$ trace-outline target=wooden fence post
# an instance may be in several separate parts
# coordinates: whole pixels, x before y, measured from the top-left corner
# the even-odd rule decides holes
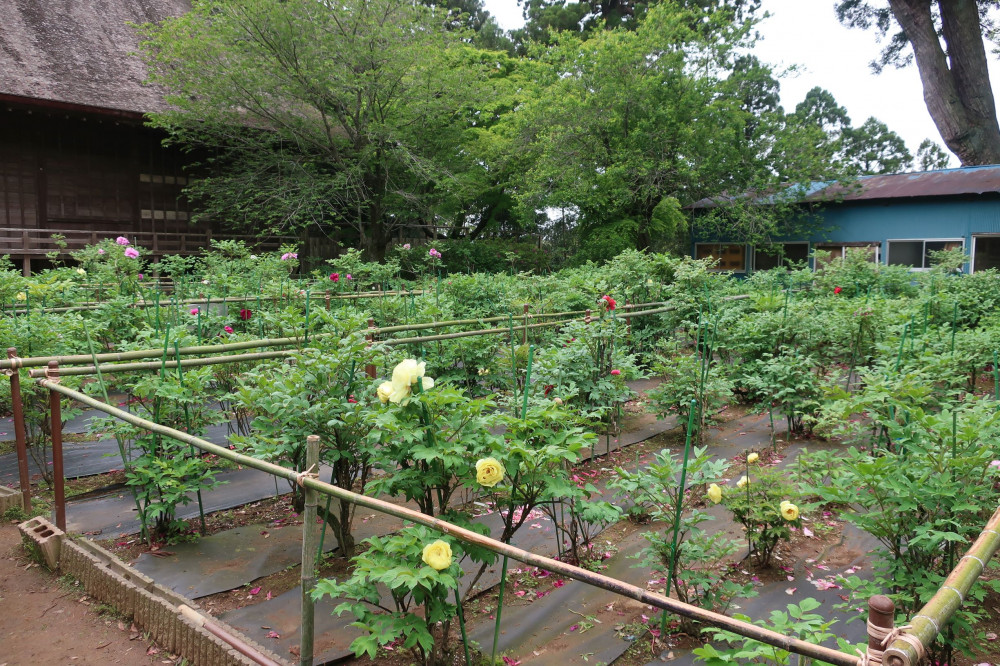
[[[300,666],[312,666],[314,646],[314,615],[315,609],[311,593],[316,584],[316,555],[318,546],[317,513],[317,491],[306,486],[303,481],[310,476],[317,476],[313,470],[319,468],[319,436],[311,435],[307,437],[306,462],[306,470],[299,475],[299,483],[303,488],[305,499],[304,503],[303,522],[302,557],[300,578],[301,584],[301,602],[300,653]]]
[[[372,345],[375,339],[374,331],[375,327],[375,323],[373,318],[369,318],[368,323],[369,333],[365,336],[369,347]],[[369,378],[372,379],[376,378],[376,367],[374,363],[366,364],[366,373]]]
[[[882,664],[886,637],[891,635],[894,625],[894,616],[895,608],[894,603],[889,597],[882,595],[874,595],[868,601],[868,618],[867,627],[868,643],[866,654],[868,664]]]
[[[55,521],[58,528],[66,532],[64,472],[63,463],[61,405],[60,394],[54,390],[50,390],[50,409],[54,490],[55,500]],[[48,366],[47,378],[57,384],[59,380],[59,365],[57,361],[49,361]]]
[[[528,336],[529,310],[529,304],[523,304],[524,324],[524,329],[522,339],[522,344],[527,344]]]
[[[23,509],[26,513],[31,514],[31,492],[29,468],[26,439],[26,432],[18,366],[13,360],[17,358],[17,351],[15,346],[7,349],[7,357],[12,360],[10,375],[10,388],[12,404],[12,416],[14,421],[15,439],[22,496]]]

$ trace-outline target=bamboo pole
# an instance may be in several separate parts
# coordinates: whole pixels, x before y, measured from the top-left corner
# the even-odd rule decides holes
[[[108,374],[121,372],[167,368],[189,367],[286,357],[292,355],[294,351],[280,350],[275,351],[168,361],[155,361],[112,364],[88,365],[61,369],[61,375],[88,375],[95,374],[99,371]],[[481,335],[510,333],[521,330],[525,327],[518,326],[512,328],[476,330],[429,336],[393,339],[381,343],[388,346],[436,341]],[[181,348],[177,350],[180,355],[196,349],[212,350],[216,351],[243,345],[243,342],[230,345]],[[673,309],[671,306],[649,310],[637,311],[623,315],[631,317],[659,313]],[[559,321],[530,324],[526,328],[543,328],[563,325],[574,320],[568,319]],[[162,355],[162,350],[147,350],[136,353],[143,355],[136,358]],[[24,366],[35,365],[42,357],[29,359],[17,359]],[[45,370],[31,369],[28,374],[33,378],[45,377]],[[368,328],[368,335],[375,335],[386,329]],[[77,358],[93,361],[94,357],[82,355]],[[328,337],[336,334],[313,335],[314,340],[320,337]],[[72,357],[56,357],[52,360],[61,361]],[[301,338],[287,338],[283,340],[305,341]],[[282,339],[266,341],[256,341],[276,343]],[[113,355],[124,357],[132,352]],[[99,358],[106,355],[95,355]]]
[[[180,348],[180,352],[183,356],[224,352],[275,346],[297,346],[304,343],[304,338],[300,336],[253,340],[217,345],[202,345]],[[37,367],[44,366],[50,361],[56,360],[62,365],[93,362],[95,356],[87,354],[21,358],[16,360],[0,359],[0,370],[9,369],[16,367]],[[506,321],[508,316],[480,319],[455,320],[439,322],[383,327],[372,331],[375,335],[439,327],[479,324],[496,321]],[[96,360],[116,362],[131,361],[146,358],[156,358],[162,356],[162,348],[124,352],[97,354]],[[550,318],[578,313],[554,313],[534,316]],[[326,333],[312,336],[316,338],[338,335],[337,333]]]
[[[1000,509],[998,507],[980,535],[930,600],[907,623],[906,638],[896,638],[886,650],[884,663],[890,666],[918,666],[926,653],[926,646],[930,645],[964,602],[973,584],[983,572],[985,565],[1000,548]]]
[[[219,356],[177,360],[140,362],[130,363],[89,365],[60,369],[60,374],[64,376],[76,375],[109,374],[145,370],[153,370],[182,368],[276,358],[282,358],[292,355],[296,351],[288,350],[275,351],[246,354]],[[45,376],[45,370],[33,369],[28,372],[32,379]]]
[[[717,613],[684,603],[631,584],[557,560],[531,553],[445,521],[387,501],[354,493],[310,477],[304,477],[301,482],[303,486],[354,504],[422,525],[531,566],[535,566],[695,620],[776,647],[839,666],[857,666],[858,657],[822,646],[813,644]],[[137,426],[190,444],[238,464],[257,469],[287,480],[298,481],[299,475],[293,470],[248,456],[188,434],[141,418],[47,379],[37,379],[39,385]]]
[[[332,299],[341,300],[356,300],[380,297],[384,295],[398,295],[423,294],[423,290],[416,290],[411,292],[364,292],[353,294],[346,294],[331,296]],[[106,304],[102,302],[83,302],[75,305],[51,307],[44,308],[46,313],[57,313],[94,310]],[[205,297],[182,299],[175,301],[178,306],[203,303],[211,300],[211,296]],[[224,301],[233,302],[248,302],[257,300],[257,296],[227,296]],[[142,301],[130,304],[130,307],[141,308],[159,306],[158,301]],[[8,309],[14,314],[21,314],[26,308],[15,305]],[[322,294],[317,294],[310,297],[321,300],[327,298]]]

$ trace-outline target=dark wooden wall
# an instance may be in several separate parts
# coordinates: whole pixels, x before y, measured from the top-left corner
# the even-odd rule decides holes
[[[143,126],[140,118],[134,114],[54,108],[39,100],[37,105],[0,103],[0,252],[22,262],[26,273],[30,270],[32,256],[38,262],[46,253],[59,249],[51,238],[54,233],[65,237],[68,252],[109,237],[125,234],[151,252],[154,260],[166,253],[192,254],[207,246],[210,238],[239,238],[262,249],[274,249],[289,238],[258,238],[213,230],[210,223],[190,224],[191,208],[182,191],[187,181],[183,166],[190,159],[177,149],[162,146],[162,134]]]

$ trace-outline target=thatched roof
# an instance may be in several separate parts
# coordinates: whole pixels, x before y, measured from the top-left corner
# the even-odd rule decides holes
[[[146,77],[146,67],[133,53],[137,50],[138,37],[128,23],[156,22],[189,11],[191,0],[0,0],[0,95],[21,97],[123,111],[144,112],[162,109],[165,105],[159,89],[142,84]]]

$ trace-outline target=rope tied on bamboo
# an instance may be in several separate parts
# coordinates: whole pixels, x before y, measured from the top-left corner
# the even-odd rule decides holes
[[[15,346],[7,349],[7,356],[10,362],[10,368],[5,370],[5,375],[9,377],[14,375],[18,368],[22,367],[22,359],[17,355]]]
[[[319,476],[318,472],[313,472],[313,469],[317,466],[314,464],[306,470],[298,473],[295,480],[297,484],[301,487],[305,487],[304,483],[306,478],[309,478],[318,480]]]
[[[915,636],[905,632],[912,628],[910,624],[889,629],[875,625],[869,620],[867,624],[868,635],[878,640],[883,649],[879,650],[870,647],[865,654],[858,650],[859,654],[858,666],[874,666],[883,664],[884,651],[894,640],[902,640],[912,646],[918,656],[918,663],[923,660],[924,652],[923,643]]]

